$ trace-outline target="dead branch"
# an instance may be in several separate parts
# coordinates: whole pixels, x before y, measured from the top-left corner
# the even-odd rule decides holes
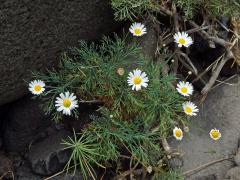
[[[144,171],[141,169],[132,169],[128,170],[124,172],[120,175],[118,175],[116,179],[119,180],[124,180],[126,176],[133,174],[135,175],[139,175]]]
[[[217,37],[210,36],[206,31],[202,30],[201,30],[199,31],[198,31],[204,39],[213,41],[214,42],[225,47],[228,47],[232,45],[232,43],[228,42],[221,38]],[[189,22],[190,24],[191,25],[195,28],[200,28],[200,26],[199,26],[194,22],[190,20]]]
[[[184,57],[192,68],[192,72],[193,71],[195,75],[198,75],[198,71],[196,67],[195,67],[186,53],[180,52],[180,55]]]
[[[228,49],[225,55],[220,62],[217,67],[212,74],[212,75],[209,81],[202,90],[201,93],[201,94],[206,95],[210,90],[214,84],[220,73],[223,67],[227,61],[234,58],[234,56],[231,50],[229,49]]]
[[[232,157],[227,157],[223,158],[213,161],[210,162],[199,166],[193,169],[183,172],[184,177],[185,176],[188,176],[196,172],[197,171],[199,171],[205,168],[214,164],[219,163],[223,161],[232,159],[234,156],[230,156]]]

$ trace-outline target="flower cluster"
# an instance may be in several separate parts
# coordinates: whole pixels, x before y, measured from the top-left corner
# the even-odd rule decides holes
[[[56,107],[58,112],[61,112],[66,115],[71,115],[71,111],[78,107],[78,103],[77,98],[74,94],[67,91],[68,92],[61,93],[56,99],[55,103],[55,107]],[[34,80],[29,83],[29,90],[32,94],[37,95],[38,95],[42,94],[45,90],[45,83],[41,80]]]
[[[193,86],[191,83],[187,82],[180,81],[177,85],[177,91],[182,95],[186,97],[188,97],[193,94]],[[199,110],[196,105],[192,102],[191,101],[187,101],[182,104],[183,111],[186,112],[184,113],[190,116],[196,116]],[[173,136],[178,140],[182,140],[183,136],[183,132],[180,128],[176,127],[173,130]],[[210,137],[214,140],[218,140],[221,136],[221,135],[220,131],[215,128],[216,129],[212,129],[209,134],[210,134]]]
[[[56,111],[61,112],[65,115],[71,115],[73,110],[78,109],[78,102],[77,98],[74,93],[67,91],[61,93],[56,97],[55,101],[55,105]],[[133,91],[139,91],[143,88],[147,88],[149,83],[149,79],[146,73],[137,68],[131,72],[130,71],[126,80],[129,87],[130,86]],[[193,42],[192,38],[188,36],[187,32],[177,32],[173,37],[175,42],[177,43],[178,47],[189,47]],[[192,84],[188,82],[180,81],[177,85],[177,89],[178,93],[185,97],[190,97],[193,93],[194,89]],[[42,80],[34,80],[29,83],[29,90],[35,95],[40,95],[45,91],[46,85]],[[182,109],[184,113],[188,116],[196,116],[199,110],[194,103],[190,101],[185,101],[187,102],[182,103]],[[147,29],[144,24],[138,23],[133,23],[129,29],[133,36],[142,36],[147,33]],[[183,136],[183,131],[178,127],[173,128],[173,136],[178,140],[182,140]],[[210,132],[210,137],[215,140],[219,139],[221,137],[221,133],[216,129],[212,129]],[[121,77],[125,73],[123,68],[118,68],[117,72]]]

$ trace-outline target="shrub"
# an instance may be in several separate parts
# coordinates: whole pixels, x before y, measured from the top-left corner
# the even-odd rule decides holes
[[[150,166],[156,171],[160,170],[158,163],[162,156],[162,150],[159,142],[161,138],[169,136],[169,131],[177,124],[181,125],[187,123],[187,119],[182,110],[182,103],[184,98],[178,94],[172,83],[175,80],[172,74],[162,76],[161,70],[164,65],[158,62],[154,62],[144,57],[141,53],[141,48],[135,44],[127,45],[124,40],[117,37],[114,40],[105,37],[99,46],[93,43],[89,44],[83,41],[80,42],[80,47],[71,49],[69,53],[64,53],[60,66],[57,70],[52,70],[45,74],[35,73],[34,78],[43,80],[46,84],[46,90],[42,97],[44,104],[43,106],[46,113],[53,115],[54,121],[58,122],[63,117],[61,113],[56,111],[54,102],[56,98],[60,93],[68,91],[75,93],[77,97],[82,103],[100,101],[101,105],[98,111],[98,116],[93,116],[87,127],[73,137],[64,141],[66,148],[72,150],[72,155],[66,167],[68,169],[79,167],[85,178],[89,175],[95,177],[92,165],[97,165],[102,167],[106,166],[105,162],[109,160],[113,164],[121,164],[126,156],[130,159],[132,164],[139,164],[146,168]],[[129,72],[136,68],[140,69],[146,73],[149,79],[149,86],[139,91],[134,91],[128,86],[127,79]],[[165,63],[172,58],[163,54],[162,56]],[[75,108],[73,115],[78,120],[78,113]],[[81,103],[78,107],[81,108]]]
[[[192,19],[197,12],[201,9],[205,9],[207,13],[211,15],[212,16],[239,16],[240,3],[238,1],[234,0],[180,0],[173,0],[174,3],[181,9],[187,19]],[[132,19],[144,15],[144,13],[149,12],[157,12],[161,11],[162,8],[166,8],[166,6],[167,6],[171,7],[169,1],[163,1],[159,2],[158,0],[138,0],[140,1],[134,0],[112,0],[112,6],[115,12],[115,16],[117,20]]]

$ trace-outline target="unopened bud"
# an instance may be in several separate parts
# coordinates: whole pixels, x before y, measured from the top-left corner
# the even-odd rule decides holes
[[[189,127],[187,126],[185,126],[184,129],[185,132],[189,132]]]
[[[147,170],[148,173],[151,173],[152,171],[152,166],[148,166],[146,170]]]
[[[118,67],[117,72],[120,76],[124,75],[124,71],[125,73],[124,68],[119,68]]]

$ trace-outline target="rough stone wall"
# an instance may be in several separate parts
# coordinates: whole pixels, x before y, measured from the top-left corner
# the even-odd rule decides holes
[[[40,70],[52,67],[57,64],[60,58],[60,54],[66,49],[76,44],[80,39],[89,40],[100,38],[103,34],[107,34],[115,29],[116,29],[116,22],[114,22],[110,4],[110,0],[0,0],[0,105],[10,102],[19,98],[27,93],[27,88],[26,84],[23,80],[28,80],[31,76],[31,71]]]

